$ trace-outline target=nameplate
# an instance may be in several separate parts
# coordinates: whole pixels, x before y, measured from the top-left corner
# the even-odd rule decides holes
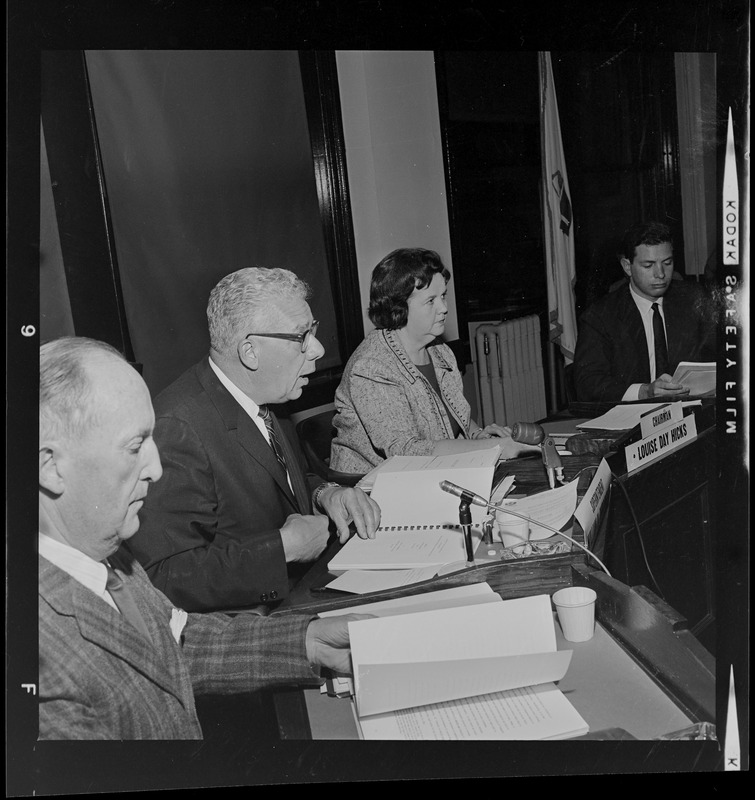
[[[626,446],[625,454],[628,473],[662,458],[668,453],[695,438],[697,434],[694,414],[690,414],[678,422],[672,422],[663,427],[658,429],[650,436]]]
[[[592,541],[595,525],[600,516],[601,509],[606,501],[611,478],[611,471],[604,457],[598,467],[587,491],[575,511],[575,517],[582,527],[586,546]]]
[[[641,433],[642,439],[647,438],[654,434],[658,429],[663,428],[670,423],[681,422],[683,415],[683,408],[680,402],[666,404],[643,414],[640,419]]]

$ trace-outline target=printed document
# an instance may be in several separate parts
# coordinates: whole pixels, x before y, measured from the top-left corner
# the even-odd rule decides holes
[[[506,691],[366,717],[357,720],[361,737],[366,740],[539,740],[570,738],[588,733],[589,727],[563,693],[552,682],[535,686],[527,686]]]
[[[556,649],[555,626],[548,594],[497,602],[478,589],[467,596],[468,605],[394,614],[350,622],[349,631],[354,672],[353,682],[357,720],[364,739],[546,739],[580,735],[588,730],[584,720],[554,684],[566,674],[573,651]],[[371,613],[373,603],[348,610]]]
[[[557,651],[554,623],[549,595],[540,595],[497,603],[487,603],[355,621],[348,624],[358,712],[361,718],[368,715],[559,680],[565,673],[571,658],[571,651]]]

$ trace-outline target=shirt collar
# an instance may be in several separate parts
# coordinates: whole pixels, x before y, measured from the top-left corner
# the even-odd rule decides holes
[[[83,585],[99,595],[104,594],[106,589],[107,575],[107,568],[105,563],[96,561],[81,551],[71,546],[40,532],[39,537],[39,554]]]
[[[654,300],[650,300],[639,295],[635,290],[630,282],[629,286],[632,297],[638,308],[643,315],[648,313],[651,310],[653,303],[657,303],[662,311],[663,301],[663,296],[659,297]]]
[[[232,381],[210,357],[209,362],[210,366],[222,384],[242,407],[252,419],[256,419],[259,412],[259,406]]]

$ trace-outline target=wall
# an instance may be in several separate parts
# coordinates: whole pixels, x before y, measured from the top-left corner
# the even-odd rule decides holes
[[[206,316],[208,294],[221,277],[240,268],[254,265],[290,268],[313,287],[312,313],[321,323],[318,335],[327,352],[318,364],[319,369],[340,365],[335,320],[297,51],[252,50],[160,51],[95,50],[86,52],[126,311],[136,359],[144,365],[144,379],[155,394],[206,354],[209,343]]]
[[[403,51],[336,51],[348,174],[365,332],[373,327],[366,314],[372,270],[383,256],[397,247],[425,247],[437,251],[447,266],[452,269],[446,190],[433,52]],[[449,284],[449,308],[445,339],[458,339],[458,328],[454,284]]]

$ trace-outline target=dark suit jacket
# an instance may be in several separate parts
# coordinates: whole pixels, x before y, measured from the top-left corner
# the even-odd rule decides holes
[[[44,558],[39,557],[39,739],[198,739],[203,737],[195,710],[194,693],[229,694],[298,683],[320,683],[306,659],[305,634],[310,618],[302,616],[265,617],[255,614],[190,614],[179,644],[169,628],[173,607],[169,600],[154,588],[141,568],[123,548],[109,561],[129,587],[144,618],[152,641],[148,641],[104,600]]]
[[[297,574],[287,568],[279,529],[292,513],[311,514],[310,487],[300,461],[301,454],[276,423],[296,497],[291,491],[283,471],[263,435],[245,411],[220,382],[205,357],[157,396],[154,402],[156,416],[155,437],[163,468],[163,477],[151,487],[140,514],[140,529],[127,545],[146,570],[153,583],[180,607],[194,612],[275,603],[289,594],[289,579]]]
[[[647,342],[641,317],[627,284],[598,300],[584,314],[580,320],[573,371],[576,394],[579,401],[619,402],[630,384],[650,382],[650,368]],[[715,361],[715,316],[709,300],[700,288],[685,281],[673,280],[664,297],[663,305],[669,360],[669,373],[673,374],[680,361]]]

